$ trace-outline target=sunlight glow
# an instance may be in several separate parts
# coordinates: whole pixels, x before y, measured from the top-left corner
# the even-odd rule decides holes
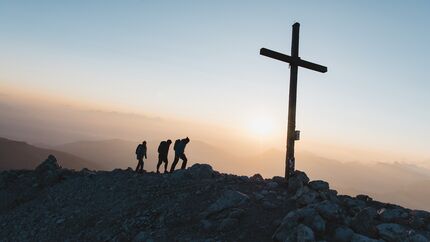
[[[260,137],[260,138],[265,137],[267,137],[273,134],[274,129],[274,125],[272,120],[265,116],[261,116],[253,118],[250,121],[249,127],[251,132],[251,133]]]

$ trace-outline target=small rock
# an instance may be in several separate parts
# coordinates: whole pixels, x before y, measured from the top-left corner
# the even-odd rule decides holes
[[[273,203],[267,200],[265,200],[262,204],[263,208],[268,209],[274,209],[278,207]]]
[[[370,197],[371,196],[361,194],[359,195],[357,195],[356,198],[365,202],[369,202],[374,200]]]
[[[260,193],[263,195],[265,195],[269,194],[269,191],[265,190],[262,190]]]
[[[251,177],[250,178],[251,181],[255,181],[260,182],[264,181],[263,177],[259,174],[257,174],[259,173],[255,174]]]
[[[251,179],[247,176],[241,176],[239,177],[242,181],[247,182]]]
[[[66,220],[63,218],[59,218],[61,219],[56,220],[56,224],[60,224],[64,222]]]
[[[234,218],[227,218],[223,220],[219,226],[219,231],[229,231],[234,229],[239,224],[239,220]]]
[[[244,209],[236,208],[235,209],[231,209],[233,210],[229,213],[228,217],[233,218],[239,219],[240,218],[245,214],[245,210]]]
[[[271,181],[272,182],[268,182],[266,185],[267,188],[270,189],[275,189],[279,186],[278,183]]]
[[[144,231],[139,232],[135,237],[134,237],[132,241],[135,242],[153,242],[155,241],[151,238],[150,234]]]
[[[417,234],[415,234],[411,236],[406,239],[407,241],[408,242],[428,242],[429,240],[425,237],[423,235]]]
[[[281,224],[282,220],[280,219],[275,219],[272,224],[274,226],[272,227],[277,227]]]
[[[255,192],[253,193],[255,198],[257,199],[255,200],[262,200],[264,197],[265,196],[257,192]]]
[[[210,220],[203,219],[203,221],[202,219],[200,223],[202,228],[202,229],[207,231],[211,230],[213,226],[212,222],[208,221]]]

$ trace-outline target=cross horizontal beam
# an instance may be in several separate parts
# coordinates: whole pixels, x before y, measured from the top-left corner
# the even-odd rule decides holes
[[[307,61],[300,59],[300,57],[293,57],[274,51],[265,48],[261,48],[260,51],[260,55],[261,55],[279,60],[285,62],[292,64],[290,65],[295,65],[299,66],[316,71],[324,73],[327,72],[327,67],[320,65]]]

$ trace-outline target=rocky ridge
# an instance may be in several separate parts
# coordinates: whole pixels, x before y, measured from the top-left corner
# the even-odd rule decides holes
[[[13,170],[0,172],[0,241],[205,241],[351,241],[355,242],[388,241],[408,241],[413,242],[430,241],[430,212],[408,209],[396,205],[379,202],[365,195],[353,197],[338,194],[324,181],[310,181],[304,172],[297,171],[287,184],[281,176],[266,180],[257,174],[251,177],[222,174],[213,170],[208,164],[196,164],[185,170],[178,170],[171,174],[158,174],[152,173],[136,174],[132,169],[107,171],[92,171],[85,169],[78,171],[61,168],[54,156],[50,156],[34,170]]]

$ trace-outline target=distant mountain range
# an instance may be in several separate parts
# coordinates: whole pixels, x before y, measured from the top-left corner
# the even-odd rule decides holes
[[[24,142],[11,140],[4,138],[0,138],[0,170],[17,169],[33,169],[49,156],[49,154],[53,154],[59,160],[62,167],[78,170],[84,167],[91,169],[100,169],[101,167],[94,163],[71,154],[64,152],[56,150],[41,148],[28,144]]]

